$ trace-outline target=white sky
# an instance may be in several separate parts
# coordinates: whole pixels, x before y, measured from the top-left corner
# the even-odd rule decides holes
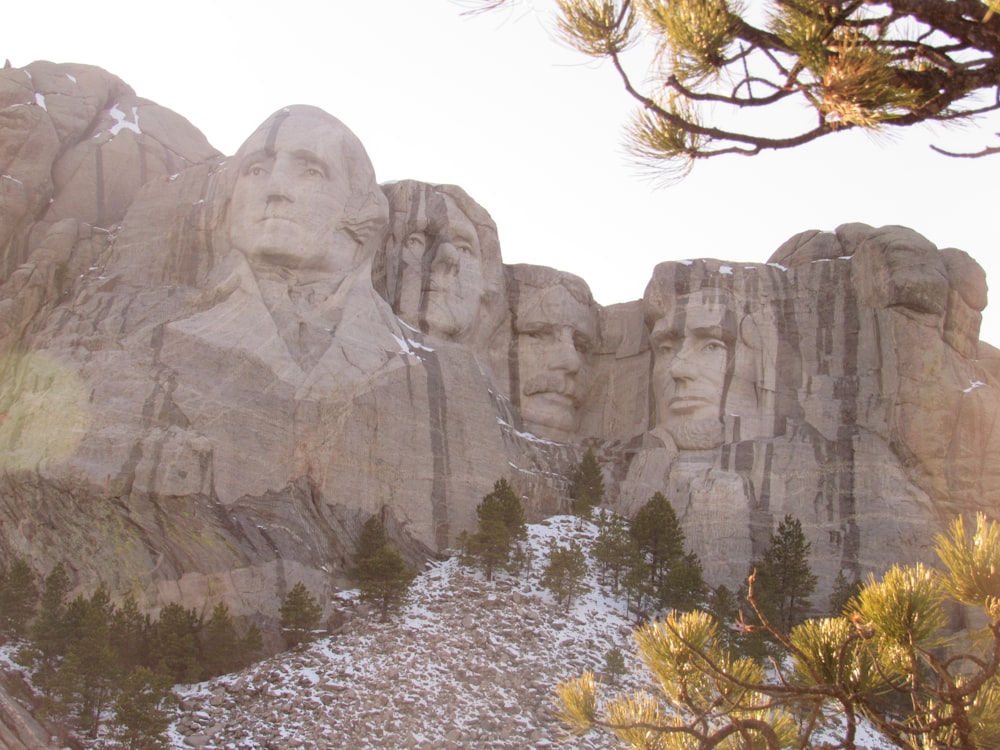
[[[380,181],[408,178],[461,185],[492,214],[499,227],[504,261],[546,264],[584,277],[600,304],[610,304],[640,297],[656,262],[704,256],[762,263],[789,236],[806,229],[830,230],[843,223],[900,224],[914,228],[940,247],[964,248],[986,268],[988,280],[1000,278],[999,159],[949,159],[930,152],[929,142],[969,151],[997,141],[998,116],[966,130],[909,130],[887,140],[848,132],[796,150],[750,158],[728,157],[701,163],[681,184],[658,190],[638,171],[619,145],[632,106],[609,65],[597,65],[557,43],[547,29],[546,0],[526,1],[516,10],[467,18],[461,0],[284,0],[280,2],[212,0],[88,5],[77,0],[48,0],[5,7],[0,53],[18,67],[38,59],[95,64],[121,77],[140,95],[175,110],[201,129],[214,146],[229,155],[268,114],[294,102],[318,105],[345,122],[365,143]],[[987,308],[982,339],[1000,345],[1000,304]]]

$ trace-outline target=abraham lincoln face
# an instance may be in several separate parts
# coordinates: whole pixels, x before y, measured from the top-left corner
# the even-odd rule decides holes
[[[703,450],[717,447],[723,440],[722,408],[728,383],[736,334],[735,318],[722,295],[712,289],[680,299],[655,322],[650,334],[650,342],[653,352],[653,383],[658,423],[666,428],[679,448],[686,450]]]

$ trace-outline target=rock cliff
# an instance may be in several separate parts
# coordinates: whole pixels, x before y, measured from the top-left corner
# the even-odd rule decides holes
[[[237,616],[273,615],[290,585],[301,580],[326,602],[345,583],[361,524],[377,512],[412,562],[443,552],[475,521],[475,506],[502,475],[519,488],[534,519],[568,507],[566,472],[590,446],[603,462],[610,505],[630,512],[659,489],[671,499],[712,582],[736,586],[778,522],[788,512],[802,519],[822,583],[928,555],[933,534],[956,512],[995,510],[999,498],[997,352],[978,338],[987,285],[981,267],[959,249],[938,249],[910,228],[852,225],[794,236],[761,265],[679,260],[657,266],[641,300],[603,308],[595,302],[584,280],[553,268],[503,264],[496,227],[486,210],[459,187],[408,181],[381,185],[360,141],[344,124],[321,110],[297,104],[262,122],[233,157],[220,156],[187,120],[137,96],[125,83],[96,67],[39,63],[0,74],[0,561],[23,555],[42,574],[63,559],[82,589],[102,581],[116,593],[135,592],[151,610],[171,601],[202,608],[224,599]]]

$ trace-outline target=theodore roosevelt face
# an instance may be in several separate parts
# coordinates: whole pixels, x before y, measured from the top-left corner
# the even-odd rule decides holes
[[[562,440],[571,438],[579,426],[579,409],[590,385],[590,369],[589,356],[596,339],[596,317],[593,309],[576,298],[564,286],[554,285],[534,292],[521,300],[517,318],[518,354],[520,365],[520,409],[525,425],[539,434]]]

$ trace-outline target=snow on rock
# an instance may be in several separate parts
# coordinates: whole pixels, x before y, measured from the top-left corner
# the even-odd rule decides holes
[[[621,648],[631,671],[613,684],[603,675],[606,695],[640,689],[657,691],[637,660],[623,603],[600,585],[591,559],[590,591],[569,608],[559,607],[539,582],[549,542],[576,539],[589,555],[598,532],[596,525],[559,515],[529,527],[530,567],[516,578],[499,574],[488,583],[480,572],[460,564],[457,557],[432,565],[415,580],[407,607],[387,624],[357,602],[356,592],[343,592],[338,631],[299,653],[282,653],[243,672],[177,689],[181,706],[170,730],[171,748],[203,747],[224,750],[324,750],[328,748],[415,750],[501,749],[558,747],[573,750],[609,750],[621,747],[609,734],[598,732],[571,738],[555,716],[554,691],[556,684],[590,669],[600,677],[608,649]],[[888,750],[890,746],[865,725],[859,729],[857,748]],[[830,736],[814,739],[834,741],[836,717],[830,717]]]
[[[111,136],[117,136],[124,128],[138,134],[142,134],[138,122],[138,107],[134,105],[131,109],[131,120],[128,119],[128,115],[115,104],[109,112],[111,116],[116,122],[110,129]]]
[[[516,578],[500,574],[489,584],[478,571],[462,566],[456,558],[432,565],[414,582],[408,606],[389,623],[379,623],[378,616],[352,601],[346,606],[346,621],[337,634],[317,642],[304,652],[281,654],[243,672],[181,689],[181,710],[171,730],[172,748],[199,746],[237,750],[253,748],[520,748],[553,746],[596,749],[616,747],[610,737],[598,734],[567,740],[567,730],[555,719],[554,690],[557,683],[589,669],[600,673],[609,647],[631,651],[631,627],[621,602],[605,594],[593,579],[591,592],[565,610],[538,584],[549,540],[575,538],[588,549],[597,535],[596,527],[562,515],[529,527],[531,567]],[[641,685],[641,672],[622,678],[630,688]]]

